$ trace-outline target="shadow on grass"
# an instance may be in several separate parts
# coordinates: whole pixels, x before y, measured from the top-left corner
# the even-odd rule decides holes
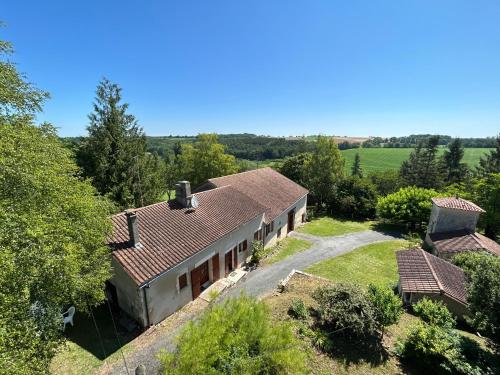
[[[372,367],[376,367],[381,365],[389,359],[389,353],[385,347],[382,344],[378,336],[373,336],[365,337],[361,340],[354,340],[350,337],[342,335],[330,335],[331,347],[327,353],[330,357],[334,358],[342,362],[346,367],[354,364],[367,363]]]
[[[117,330],[116,334],[110,312],[106,304],[102,304],[92,310],[98,329],[97,330],[91,315],[87,315],[77,311],[74,316],[74,326],[67,325],[64,334],[66,338],[92,354],[100,360],[103,360],[115,352],[122,346],[129,342],[139,335],[141,331],[138,326],[131,322],[130,318],[126,317],[124,313],[119,311],[112,312],[115,320]]]
[[[374,222],[371,227],[372,230],[399,238],[403,238],[403,236],[407,235],[411,232],[407,226],[402,224],[398,224],[381,222]],[[421,235],[423,234],[419,230],[412,231]]]

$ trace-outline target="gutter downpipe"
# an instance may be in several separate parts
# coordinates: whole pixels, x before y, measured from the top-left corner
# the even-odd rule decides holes
[[[151,326],[149,313],[147,297],[146,289],[149,289],[150,285],[149,282],[142,287],[140,288],[143,290],[143,294],[144,304],[146,315],[146,320],[147,328],[149,328]]]

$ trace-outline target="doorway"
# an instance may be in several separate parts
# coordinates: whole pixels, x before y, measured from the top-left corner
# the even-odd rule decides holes
[[[288,212],[288,216],[287,233],[288,233],[294,230],[294,227],[295,209],[292,210]]]
[[[234,268],[233,263],[233,251],[231,250],[225,254],[225,274],[226,278],[228,276],[230,272],[232,272]]]

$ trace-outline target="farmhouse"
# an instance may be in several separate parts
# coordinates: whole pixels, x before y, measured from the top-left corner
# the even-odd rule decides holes
[[[432,198],[433,204],[426,237],[426,242],[432,249],[434,253],[441,258],[450,259],[459,252],[470,251],[486,251],[494,255],[500,256],[500,245],[494,241],[476,232],[476,226],[480,213],[486,212],[474,203],[458,197],[449,197],[445,198]]]
[[[435,300],[441,300],[448,308],[452,313],[459,317],[463,317],[468,312],[466,303],[465,274],[460,268],[419,248],[396,252],[399,276],[399,291],[402,296],[405,303],[415,303],[425,297]]]
[[[270,168],[265,168],[247,172],[209,180],[192,195],[189,182],[181,181],[176,186],[176,199],[126,211],[112,217],[114,231],[108,242],[113,251],[112,256],[114,275],[108,286],[111,297],[123,310],[145,327],[159,322],[196,297],[213,282],[224,277],[245,263],[251,252],[252,240],[262,241],[265,246],[269,246],[305,221],[307,190]]]

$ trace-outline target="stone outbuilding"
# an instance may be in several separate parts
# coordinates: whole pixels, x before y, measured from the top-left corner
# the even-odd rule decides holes
[[[459,318],[463,318],[468,312],[466,297],[466,277],[462,269],[419,248],[414,249],[399,251],[396,253],[399,276],[399,283],[398,288],[404,302],[408,304],[413,304],[425,297],[434,300],[441,300],[453,314]]]
[[[444,198],[432,198],[433,204],[428,226],[426,237],[426,242],[432,250],[434,254],[442,258],[450,259],[458,253],[466,251],[486,251],[494,255],[500,256],[500,245],[481,234],[476,232],[476,227],[480,214],[485,212],[483,209],[472,202],[458,197],[448,197]]]

